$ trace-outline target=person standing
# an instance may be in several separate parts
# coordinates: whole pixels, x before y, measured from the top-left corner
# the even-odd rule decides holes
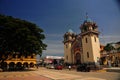
[[[71,65],[68,66],[69,70],[71,70]]]

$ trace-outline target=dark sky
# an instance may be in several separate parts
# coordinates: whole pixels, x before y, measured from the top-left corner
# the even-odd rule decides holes
[[[100,37],[100,41],[103,45],[104,44],[108,42],[113,42],[120,41],[120,20],[120,0],[119,1],[119,2],[115,2],[114,0],[0,0],[0,13],[3,14],[30,21],[36,24],[44,30],[44,34],[46,35],[46,40],[43,42],[46,42],[48,46],[47,50],[45,52],[44,50],[44,55],[63,55],[64,50],[62,40],[63,42],[63,36],[66,31],[70,28],[76,33],[79,34],[80,32],[79,28],[82,23],[83,23],[85,19],[86,13],[87,12],[89,16],[93,21],[97,23],[99,27],[99,31],[101,32]]]

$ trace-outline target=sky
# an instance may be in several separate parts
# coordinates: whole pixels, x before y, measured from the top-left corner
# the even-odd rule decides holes
[[[64,45],[62,41],[63,41],[63,35],[70,29],[71,29],[77,34],[81,33],[79,28],[80,26],[84,21],[86,17],[86,13],[88,13],[89,18],[90,18],[95,22],[97,23],[100,33],[99,39],[100,37],[100,43],[105,45],[106,44],[112,42],[116,42],[120,41],[120,7],[116,0],[0,0],[0,14],[2,14],[15,17],[16,18],[20,18],[20,19],[29,21],[36,24],[37,25],[44,30],[44,35],[45,33],[46,38],[44,41],[48,46],[46,51],[43,51],[43,55],[42,56],[50,55],[51,56],[63,56],[64,54]]]

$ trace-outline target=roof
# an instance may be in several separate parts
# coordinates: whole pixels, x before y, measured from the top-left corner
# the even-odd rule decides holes
[[[69,29],[68,32],[70,33],[74,33],[72,29]]]
[[[87,17],[85,21],[83,22],[94,22],[89,18]]]
[[[86,14],[86,20],[83,22],[93,22],[89,17],[87,12]]]

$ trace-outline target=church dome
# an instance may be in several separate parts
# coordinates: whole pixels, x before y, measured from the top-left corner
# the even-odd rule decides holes
[[[90,18],[85,18],[87,19],[83,22],[93,22]]]
[[[69,29],[68,32],[70,33],[74,33],[72,29]]]
[[[84,22],[84,23],[87,22],[88,22],[92,23],[93,22],[89,17],[87,13],[86,14],[86,18]]]

